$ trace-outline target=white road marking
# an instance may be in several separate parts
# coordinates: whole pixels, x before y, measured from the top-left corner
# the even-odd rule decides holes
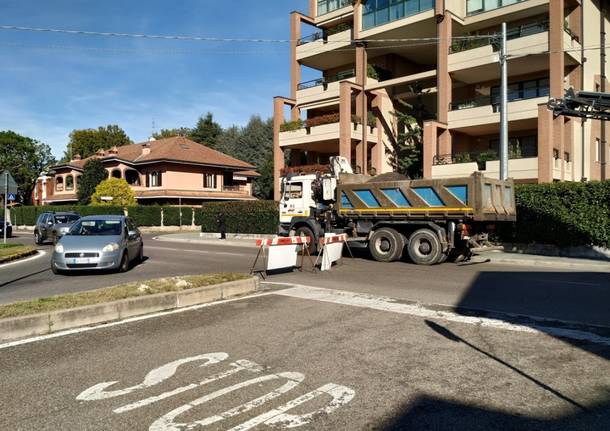
[[[206,395],[173,410],[160,418],[149,427],[149,431],[171,431],[190,430],[208,425],[238,414],[246,412],[291,390],[297,386],[303,381],[305,376],[303,374],[294,372],[282,372],[284,373],[272,374],[256,378],[227,387]],[[174,419],[195,407],[222,396],[249,386],[255,385],[278,379],[286,379],[289,381],[279,388],[263,396],[224,413],[227,416],[218,415],[207,418],[200,421],[196,421],[189,423],[175,423]]]
[[[142,389],[148,388],[156,385],[172,377],[180,366],[184,364],[199,361],[207,361],[200,366],[203,367],[220,362],[228,358],[228,354],[222,353],[213,353],[181,359],[164,365],[158,368],[151,370],[145,377],[142,383],[125,389],[105,392],[105,389],[117,383],[116,381],[100,383],[89,388],[84,391],[76,397],[77,400],[86,401],[93,401],[117,397]]]
[[[35,260],[42,257],[46,255],[46,252],[43,250],[37,250],[37,254],[33,256],[24,259],[20,259],[13,262],[10,262],[0,265],[0,270],[5,268],[11,266],[22,264],[31,261]],[[50,265],[49,268],[50,270]]]
[[[330,383],[323,386],[266,413],[260,415],[242,424],[230,429],[229,431],[245,431],[253,428],[263,423],[272,426],[281,426],[285,428],[293,428],[306,425],[319,414],[329,414],[341,406],[350,402],[355,397],[355,391],[350,388]],[[325,394],[331,396],[332,400],[327,406],[310,413],[299,415],[286,414],[286,412],[298,406]]]
[[[182,249],[165,247],[149,246],[145,246],[145,249],[160,250],[179,252],[183,252],[203,254],[210,255],[234,256],[247,256],[251,254],[247,253],[237,253],[225,252],[206,250]]]
[[[119,321],[72,329],[51,334],[32,337],[0,344],[0,350],[47,340],[75,334],[83,333],[112,327],[155,318],[175,314],[186,312],[237,301],[241,301],[246,299],[271,295],[272,292],[259,293],[232,299],[222,300],[204,304],[200,304],[192,306],[135,317]]]
[[[187,385],[168,392],[129,404],[114,410],[114,413],[121,414],[153,403],[179,394],[216,381],[228,377],[241,371],[260,372],[264,369],[259,365],[250,361],[244,360],[239,360],[229,365],[234,368],[212,376],[200,382]]]
[[[528,326],[509,323],[501,320],[481,317],[465,316],[446,311],[433,310],[418,304],[405,304],[399,303],[393,298],[301,285],[293,285],[294,287],[284,290],[274,291],[273,294],[283,296],[357,307],[415,316],[430,319],[437,319],[459,323],[475,325],[496,329],[537,334],[545,334],[558,337],[591,342],[604,345],[610,345],[610,338],[605,337],[592,333],[574,329],[545,326],[541,324]],[[546,319],[532,318],[543,323]]]

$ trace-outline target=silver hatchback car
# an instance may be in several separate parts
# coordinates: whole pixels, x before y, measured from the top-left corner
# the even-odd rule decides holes
[[[125,273],[134,261],[141,262],[143,258],[143,241],[141,235],[134,222],[130,218],[123,216],[112,216],[93,216],[83,217],[72,226],[67,234],[62,237],[55,246],[51,261],[52,271],[56,274],[69,271],[98,270],[118,270]]]

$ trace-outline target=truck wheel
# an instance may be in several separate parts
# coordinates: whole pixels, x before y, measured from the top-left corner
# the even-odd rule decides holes
[[[405,245],[405,239],[403,235],[391,228],[381,228],[373,233],[369,241],[369,250],[372,256],[376,261],[385,262],[390,262],[398,260],[401,258]]]
[[[295,236],[310,237],[311,241],[308,248],[309,250],[310,255],[311,255],[315,254],[317,250],[317,246],[314,233],[313,232],[309,227],[305,226],[300,226],[302,227],[297,228],[295,232]]]
[[[431,229],[421,229],[414,232],[409,239],[408,250],[409,256],[414,263],[420,265],[432,265],[440,262],[442,256],[441,245],[438,237]]]

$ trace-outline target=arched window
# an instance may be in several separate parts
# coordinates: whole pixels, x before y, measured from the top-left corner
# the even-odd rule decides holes
[[[158,187],[162,186],[162,177],[161,172],[157,171],[154,171],[149,174],[149,186],[152,187]]]
[[[126,171],[125,172],[125,178],[128,184],[134,186],[139,186],[140,184],[140,176],[138,171],[131,169]]]
[[[122,174],[120,170],[118,169],[114,169],[112,172],[112,177],[114,178],[118,178],[118,179],[122,178]]]
[[[78,189],[80,182],[81,175],[76,175],[75,178],[75,188]]]
[[[66,191],[73,190],[74,190],[74,178],[72,175],[68,175],[66,178],[66,182],[65,187],[66,185]]]
[[[55,182],[55,187],[56,191],[60,192],[64,190],[64,188],[63,177],[56,177]]]

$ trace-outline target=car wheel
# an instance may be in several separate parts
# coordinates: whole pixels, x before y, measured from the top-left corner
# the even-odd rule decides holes
[[[42,238],[39,232],[37,230],[34,235],[35,239],[35,243],[38,245],[42,245]]]
[[[381,228],[373,233],[369,241],[369,250],[372,256],[376,261],[385,262],[392,262],[401,259],[405,244],[405,239],[403,235],[394,229],[390,228]]]
[[[137,261],[139,262],[137,263],[142,263],[144,260],[143,244],[141,244],[139,251]]]
[[[128,271],[129,269],[129,260],[127,252],[125,251],[123,254],[119,268],[119,272],[124,273]]]
[[[51,269],[53,273],[53,274],[57,275],[61,275],[62,273],[62,271],[58,269],[54,263],[55,262],[51,262]]]
[[[408,253],[413,263],[420,265],[433,265],[440,262],[442,254],[440,241],[437,235],[430,229],[420,229],[413,233],[409,238]]]

